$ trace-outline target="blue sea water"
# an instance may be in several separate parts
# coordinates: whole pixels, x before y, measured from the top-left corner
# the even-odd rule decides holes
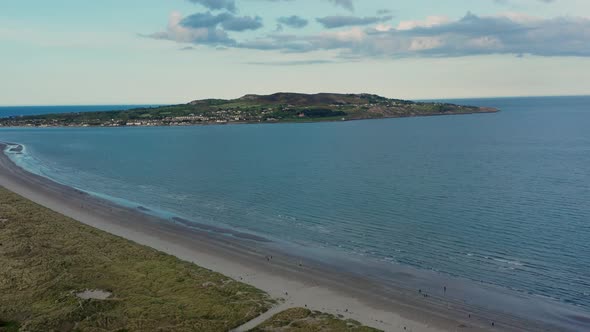
[[[66,106],[0,106],[0,118],[3,118],[17,116],[36,115],[60,113],[71,113],[88,112],[103,111],[126,110],[134,108],[160,106],[158,105],[70,105]]]
[[[23,167],[68,185],[105,196],[131,206],[141,205],[167,215],[176,215],[196,222],[240,230],[315,252],[318,257],[329,251],[386,264],[402,264],[537,295],[590,311],[590,97],[543,97],[454,100],[463,104],[498,107],[501,113],[324,123],[140,128],[80,128],[0,129],[0,140],[25,144],[25,154],[11,156]]]

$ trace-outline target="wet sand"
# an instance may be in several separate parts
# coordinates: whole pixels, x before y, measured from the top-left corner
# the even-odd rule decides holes
[[[192,262],[263,290],[275,298],[284,299],[283,303],[238,330],[245,330],[254,326],[275,313],[291,307],[305,307],[354,319],[366,325],[388,331],[536,331],[548,328],[509,315],[492,313],[466,305],[455,300],[446,300],[444,295],[427,293],[379,283],[374,279],[364,275],[365,271],[354,273],[338,270],[328,264],[307,260],[302,262],[301,257],[274,249],[267,239],[233,231],[224,232],[221,228],[205,226],[211,228],[186,227],[191,222],[183,219],[166,220],[147,214],[148,208],[140,207],[135,209],[123,207],[26,171],[14,164],[4,153],[0,153],[0,185],[39,204],[91,226]],[[6,145],[0,143],[0,151],[4,151]],[[400,280],[407,276],[400,272]]]

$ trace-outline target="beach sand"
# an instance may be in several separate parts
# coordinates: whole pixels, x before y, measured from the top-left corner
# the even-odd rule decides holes
[[[146,214],[140,209],[126,208],[28,172],[15,165],[4,153],[0,153],[0,185],[32,201],[91,226],[167,253],[251,285],[267,292],[273,297],[284,301],[268,312],[235,331],[244,331],[255,326],[276,313],[292,307],[305,307],[356,320],[366,325],[387,331],[470,331],[503,330],[512,331],[535,330],[537,328],[506,316],[491,327],[493,319],[480,313],[475,313],[469,317],[471,312],[454,304],[445,304],[438,301],[421,300],[422,296],[388,289],[384,290],[368,279],[339,273],[317,265],[309,266],[284,253],[266,252],[255,244],[257,239],[230,237],[190,228]],[[5,145],[0,143],[0,151],[4,151]]]

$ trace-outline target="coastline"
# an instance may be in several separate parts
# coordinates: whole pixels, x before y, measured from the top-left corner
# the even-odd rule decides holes
[[[369,279],[344,273],[337,273],[332,269],[316,264],[306,263],[301,266],[296,257],[285,253],[269,252],[263,241],[245,238],[231,238],[210,232],[185,227],[144,213],[139,209],[126,208],[28,172],[14,164],[5,154],[0,153],[0,185],[37,203],[91,226],[173,255],[241,281],[267,292],[274,298],[284,298],[285,302],[240,329],[251,328],[273,314],[291,307],[306,307],[357,320],[366,325],[389,331],[402,331],[404,327],[411,331],[455,331],[458,327],[470,331],[483,331],[491,329],[490,321],[497,321],[494,330],[538,330],[542,327],[512,317],[489,315],[480,311],[466,311],[466,307],[457,303],[445,302],[435,297],[426,301],[416,294],[397,289],[384,289]],[[266,259],[269,254],[274,256],[271,262]],[[0,150],[4,151],[5,145],[0,143]],[[468,319],[468,312],[474,314]]]
[[[465,112],[447,112],[443,114],[419,114],[376,117],[367,117],[349,118],[343,119],[339,117],[327,119],[303,119],[275,121],[237,121],[215,122],[196,122],[177,124],[152,124],[130,125],[124,125],[114,126],[102,125],[74,124],[65,126],[63,125],[20,125],[16,126],[12,125],[4,125],[0,120],[0,128],[62,128],[97,128],[142,127],[180,127],[203,126],[247,125],[262,124],[294,124],[292,123],[302,124],[357,121],[395,119],[407,118],[428,117],[448,116],[471,115],[497,113],[502,110],[492,107],[479,107],[479,111]]]

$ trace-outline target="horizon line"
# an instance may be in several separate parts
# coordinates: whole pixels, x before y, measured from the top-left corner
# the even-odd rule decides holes
[[[62,107],[97,106],[153,106],[157,107],[161,106],[180,105],[186,104],[192,101],[197,100],[215,99],[230,100],[239,98],[245,96],[245,95],[239,97],[230,99],[220,98],[213,98],[193,99],[187,102],[157,103],[149,103],[145,104],[141,103],[119,103],[95,104],[91,103],[69,104],[22,104],[0,105],[0,108],[17,107]],[[548,98],[571,97],[590,97],[590,94],[540,95],[523,95],[501,96],[487,96],[465,97],[439,97],[417,98],[408,98],[388,97],[373,93],[366,93],[369,94],[373,94],[392,99],[399,99],[413,101],[425,101],[448,100],[462,100],[485,99],[499,99],[522,98]],[[301,93],[302,94],[310,94],[310,95],[322,93],[345,94],[349,94],[351,93],[333,92],[320,92],[316,93]],[[267,95],[278,93],[299,93],[301,92],[276,92]],[[360,95],[364,93],[356,93]]]

